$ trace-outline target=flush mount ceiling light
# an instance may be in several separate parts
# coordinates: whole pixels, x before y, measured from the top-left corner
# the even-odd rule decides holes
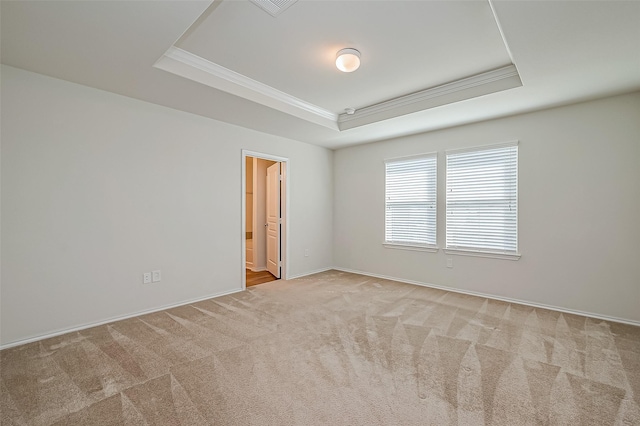
[[[358,69],[360,65],[360,53],[358,50],[351,48],[345,48],[337,52],[336,59],[336,66],[340,71],[347,72],[352,72]]]

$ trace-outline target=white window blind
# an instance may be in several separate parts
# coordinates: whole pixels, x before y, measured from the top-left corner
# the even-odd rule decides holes
[[[490,252],[502,254],[517,254],[518,246],[517,224],[518,168],[518,147],[517,143],[462,151],[447,152],[446,159],[446,249]]]
[[[386,161],[385,208],[385,243],[411,246],[436,247],[436,153],[431,155]]]

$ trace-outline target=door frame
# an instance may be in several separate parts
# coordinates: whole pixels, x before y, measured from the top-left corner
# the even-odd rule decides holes
[[[290,186],[290,171],[289,158],[243,149],[241,151],[241,245],[241,290],[246,290],[246,157],[252,157],[281,163],[281,172],[282,176],[281,187],[281,217],[282,221],[281,232],[281,279],[286,279],[289,275],[289,245],[288,241],[289,227]]]

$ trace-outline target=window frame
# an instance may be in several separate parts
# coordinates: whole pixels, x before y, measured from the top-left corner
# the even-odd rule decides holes
[[[385,180],[384,187],[384,233],[383,246],[387,248],[408,250],[417,251],[436,252],[440,249],[437,244],[438,230],[438,152],[430,152],[415,155],[396,157],[384,159],[384,176]],[[388,209],[387,198],[387,185],[388,181],[387,170],[387,165],[391,163],[400,163],[404,161],[420,160],[421,159],[432,159],[434,163],[433,169],[433,190],[434,196],[433,200],[434,218],[433,227],[434,243],[421,243],[387,240],[387,232],[388,222],[387,213]]]
[[[500,259],[513,260],[519,260],[521,256],[520,250],[519,227],[519,165],[520,161],[519,142],[518,140],[505,143],[477,146],[460,149],[448,150],[445,151],[445,235],[445,244],[444,253],[449,254]],[[515,172],[515,204],[516,208],[515,221],[515,251],[500,250],[489,248],[476,248],[449,246],[449,188],[449,156],[457,154],[482,151],[489,151],[502,148],[516,147]]]

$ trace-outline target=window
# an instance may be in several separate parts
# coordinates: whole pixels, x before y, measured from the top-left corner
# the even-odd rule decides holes
[[[485,255],[515,259],[519,258],[517,232],[518,142],[511,144],[446,152],[446,248],[449,253]]]
[[[436,248],[436,154],[390,160],[386,160],[385,203],[385,245],[412,247],[420,249]]]

